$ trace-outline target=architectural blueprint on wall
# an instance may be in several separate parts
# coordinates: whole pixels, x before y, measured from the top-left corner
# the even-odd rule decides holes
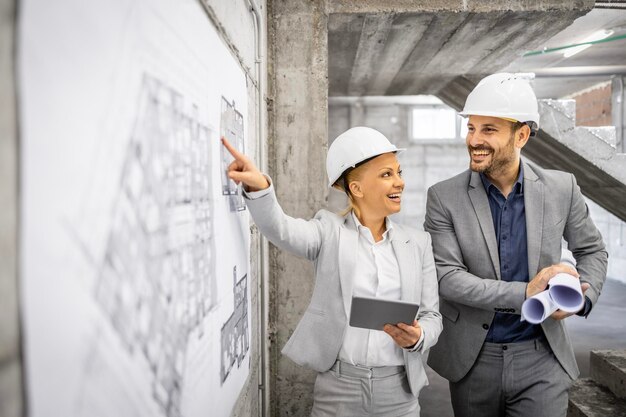
[[[228,102],[226,98],[222,97],[220,130],[221,136],[225,138],[238,149],[245,149],[243,116],[240,112],[236,110],[235,105]],[[229,196],[229,204],[232,211],[240,211],[245,210],[245,204],[243,199],[242,188],[241,184],[238,185],[232,180],[227,177],[227,170],[228,166],[234,159],[226,149],[227,148],[221,147],[222,173],[222,188],[223,194]]]
[[[249,374],[250,346],[248,217],[239,187],[224,180],[224,156],[218,137],[227,136],[237,148],[244,150],[247,93],[244,73],[218,36],[196,0],[114,0],[95,15],[92,10],[103,5],[92,0],[64,0],[54,3],[30,0],[22,5],[20,58],[21,123],[23,134],[23,227],[22,250],[24,332],[30,416],[228,416]]]

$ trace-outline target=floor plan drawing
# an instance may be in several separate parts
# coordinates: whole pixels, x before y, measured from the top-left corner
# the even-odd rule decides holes
[[[129,350],[140,349],[153,371],[153,395],[169,417],[178,417],[181,383],[188,338],[216,302],[216,285],[214,275],[213,204],[211,200],[209,160],[211,134],[208,128],[198,123],[196,106],[185,102],[184,97],[158,80],[146,75],[141,90],[135,126],[130,139],[105,257],[94,296]]]
[[[221,115],[220,130],[221,136],[227,139],[236,149],[241,150],[245,149],[243,116],[236,108],[234,102],[229,103],[227,99],[222,96],[221,107]],[[221,147],[222,165],[222,186],[223,194],[229,196],[229,202],[231,211],[240,211],[245,210],[245,204],[242,193],[242,186],[229,179],[226,174],[228,166],[233,160],[232,156],[228,152],[224,147]]]
[[[219,136],[228,137],[235,146],[245,152],[249,92],[245,72],[199,2],[192,0],[112,0],[95,15],[96,0],[59,0],[53,4],[42,0],[25,0],[20,15],[20,51],[19,62],[22,189],[23,230],[20,265],[23,275],[24,358],[28,363],[25,380],[29,417],[61,416],[66,417],[219,417],[231,415],[244,387],[250,383],[251,330],[250,221],[239,186],[224,178],[226,162]]]
[[[247,274],[238,280],[237,277],[237,268],[233,267],[233,281],[234,309],[233,313],[221,329],[221,346],[222,350],[221,359],[221,382],[224,383],[235,363],[240,367],[243,360],[249,349],[248,309],[247,292],[247,284],[248,286]]]

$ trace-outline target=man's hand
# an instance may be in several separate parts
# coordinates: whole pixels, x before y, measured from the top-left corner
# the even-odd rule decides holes
[[[566,264],[556,264],[542,269],[528,284],[526,290],[526,297],[527,299],[543,291],[547,288],[550,279],[559,273],[566,273],[578,278],[579,278],[578,272],[570,266]]]
[[[267,180],[250,159],[231,145],[226,138],[222,137],[222,142],[225,147],[233,157],[234,161],[229,165],[227,171],[228,177],[237,183],[243,182],[247,189],[247,191],[258,191],[268,188],[270,184]]]
[[[417,320],[413,320],[412,326],[404,323],[399,323],[396,325],[386,324],[383,330],[392,337],[397,345],[403,348],[409,348],[414,346],[418,341],[422,334],[422,330]]]
[[[561,310],[556,310],[550,317],[555,320],[562,320],[572,315],[577,314],[575,313],[568,313]],[[581,286],[583,297],[588,288],[590,288],[590,284],[586,283],[582,283]],[[585,304],[583,304],[583,309],[585,308]]]

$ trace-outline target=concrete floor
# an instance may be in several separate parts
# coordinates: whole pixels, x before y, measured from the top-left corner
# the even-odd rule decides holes
[[[626,349],[626,297],[626,285],[618,281],[608,279],[605,284],[600,298],[593,311],[586,320],[579,317],[571,317],[567,319],[566,323],[574,348],[576,357],[581,373],[581,377],[587,377],[589,373],[589,352],[593,349]],[[421,417],[454,417],[449,398],[449,390],[447,381],[428,368],[428,376],[431,384],[422,390],[420,397]]]

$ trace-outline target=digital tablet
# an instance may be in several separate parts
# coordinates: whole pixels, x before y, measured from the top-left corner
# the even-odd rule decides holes
[[[388,300],[377,298],[361,297],[353,296],[350,314],[349,326],[383,331],[384,324],[392,324],[405,323],[410,325],[417,316],[419,305],[414,303],[397,300]]]

